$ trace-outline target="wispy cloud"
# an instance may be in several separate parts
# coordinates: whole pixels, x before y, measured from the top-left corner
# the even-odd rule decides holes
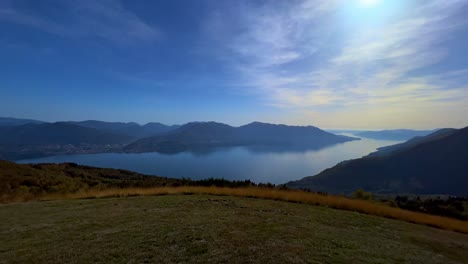
[[[227,51],[237,58],[236,62],[240,68],[244,66],[258,70],[279,66],[300,60],[315,53],[324,42],[323,35],[327,33],[327,25],[318,26],[321,22],[321,15],[327,13],[327,8],[333,8],[332,1],[323,1],[319,4],[312,5],[308,2],[303,2],[299,5],[292,5],[288,2],[272,2],[259,6],[243,2],[225,9],[218,10],[207,22],[207,28],[217,40],[226,44]]]
[[[211,20],[210,23],[217,23],[218,32],[236,32],[223,39],[233,55],[231,61],[247,80],[245,84],[249,93],[257,93],[270,105],[292,110],[298,114],[310,117],[309,113],[322,114],[331,116],[340,111],[340,122],[365,111],[381,112],[373,118],[385,119],[392,108],[402,108],[415,113],[423,113],[428,108],[435,108],[442,112],[456,104],[460,110],[467,108],[462,106],[468,102],[468,89],[462,83],[464,69],[448,70],[433,74],[426,73],[428,68],[443,61],[450,52],[444,44],[457,30],[466,26],[466,20],[453,18],[466,6],[467,2],[458,0],[433,0],[401,11],[402,15],[397,19],[375,26],[348,28],[348,32],[342,32],[336,21],[340,19],[340,9],[345,5],[344,1],[311,0],[298,2],[288,5],[240,6],[234,11],[241,24],[234,27],[224,20]],[[336,33],[341,33],[342,37],[336,38]],[[226,15],[217,13],[220,18]]]
[[[141,41],[154,41],[160,39],[162,35],[161,31],[153,25],[150,25],[133,13],[125,9],[121,3],[117,0],[111,0],[95,1],[91,0],[75,1],[56,1],[55,5],[57,9],[53,11],[60,13],[61,17],[59,21],[33,10],[26,10],[16,7],[14,1],[5,0],[0,7],[0,20],[7,21],[32,27],[49,33],[66,37],[96,37],[119,44],[135,43]]]

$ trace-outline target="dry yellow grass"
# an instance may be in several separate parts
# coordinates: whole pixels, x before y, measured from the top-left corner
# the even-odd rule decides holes
[[[291,190],[284,190],[260,188],[256,187],[242,188],[199,187],[183,186],[185,187],[138,188],[131,188],[96,190],[89,190],[68,194],[45,195],[36,200],[50,200],[73,199],[116,197],[155,195],[199,194],[216,195],[222,195],[259,198],[285,201],[324,206],[337,209],[360,212],[366,214],[395,219],[413,223],[425,225],[447,230],[455,231],[468,234],[468,222],[445,217],[409,211],[370,201],[352,199],[340,196],[325,195],[301,191]]]

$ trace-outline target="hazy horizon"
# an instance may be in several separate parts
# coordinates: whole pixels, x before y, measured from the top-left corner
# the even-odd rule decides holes
[[[260,120],[256,120],[245,123],[237,124],[231,124],[223,121],[215,120],[192,120],[187,122],[181,123],[166,123],[160,122],[156,120],[145,122],[126,121],[104,120],[91,119],[75,120],[51,120],[37,119],[25,117],[21,117],[3,116],[3,118],[29,119],[51,123],[60,122],[73,122],[94,121],[98,121],[114,123],[135,123],[139,125],[144,125],[150,123],[159,123],[170,126],[177,125],[183,125],[192,122],[214,122],[226,124],[235,127],[246,125],[251,123],[256,122],[266,123],[278,125],[297,126],[314,126],[326,131],[333,130],[341,130],[345,131],[347,130],[364,131],[368,130],[372,131],[387,130],[396,130],[400,129],[417,130],[433,130],[437,129],[448,128],[448,127],[438,127],[418,128],[404,127],[382,128],[332,128],[322,127],[312,124],[299,124],[277,123],[273,123],[267,122]],[[451,127],[449,128],[454,128],[458,129],[466,127],[464,126],[460,127]]]

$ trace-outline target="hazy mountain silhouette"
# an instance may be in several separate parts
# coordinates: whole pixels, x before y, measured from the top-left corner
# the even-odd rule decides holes
[[[122,122],[108,122],[93,120],[86,120],[88,121],[70,122],[71,123],[85,127],[92,128],[103,131],[121,134],[137,138],[149,137],[167,132],[175,129],[179,126],[170,126],[159,123],[153,122],[143,125],[133,122],[126,123]]]
[[[356,131],[352,133],[355,135],[361,137],[376,139],[383,140],[408,140],[414,137],[419,136],[425,136],[432,133],[436,131],[437,130],[418,130],[400,129],[396,129],[394,130],[369,131]]]
[[[16,160],[26,158],[65,154],[80,154],[124,151],[129,152],[156,152],[171,153],[190,150],[195,151],[201,150],[205,151],[217,147],[243,146],[279,148],[284,151],[286,150],[303,151],[311,149],[319,149],[331,145],[358,139],[344,136],[338,136],[324,131],[312,126],[294,126],[278,125],[256,122],[239,127],[233,127],[225,124],[214,122],[193,122],[180,126],[169,126],[158,123],[149,123],[143,126],[136,123],[107,122],[92,120],[77,122],[63,122],[21,125],[17,126],[0,126],[0,158]]]
[[[296,126],[276,125],[264,123],[256,122],[239,127],[233,127],[225,124],[213,122],[193,122],[182,126],[172,131],[162,135],[141,139],[134,142],[125,147],[125,151],[130,152],[177,152],[199,148],[231,146],[270,145],[294,145],[298,144],[317,148],[318,147],[344,142],[357,139],[351,137],[339,136],[326,132],[315,127],[309,126],[304,127]]]
[[[419,138],[393,149],[390,154],[378,156],[372,155],[362,158],[343,162],[312,177],[307,177],[297,181],[287,183],[289,187],[310,189],[316,191],[322,191],[334,193],[350,193],[360,188],[373,192],[388,193],[442,194],[468,196],[468,163],[466,159],[468,155],[468,127],[458,130],[442,130],[423,138]]]
[[[177,152],[191,149],[224,146],[230,145],[229,139],[231,134],[234,133],[235,128],[225,124],[214,122],[191,122],[180,127],[164,135],[150,137],[138,140],[125,147],[125,151],[130,152]]]
[[[111,150],[115,150],[116,145],[121,145],[130,142],[131,137],[123,135],[100,131],[92,128],[88,128],[65,122],[59,122],[55,123],[29,124],[18,126],[4,126],[0,127],[0,158],[5,159],[16,159],[36,157],[59,154],[105,152]]]
[[[123,122],[108,122],[96,120],[87,120],[85,121],[70,121],[68,122],[74,124],[79,125],[85,127],[97,129],[99,130],[116,131],[126,128],[134,126],[139,126],[139,124],[134,122],[127,122],[129,123]]]
[[[56,144],[114,144],[127,142],[130,138],[127,136],[103,132],[95,129],[83,127],[65,122],[58,122],[56,123],[32,124],[28,124],[20,126],[8,127],[4,127],[0,128],[0,143],[5,144],[35,145]]]
[[[386,156],[392,154],[396,152],[405,150],[422,143],[427,142],[441,138],[445,137],[457,131],[457,129],[445,128],[447,129],[441,129],[426,136],[418,136],[411,139],[407,141],[402,143],[384,147],[378,148],[378,151],[369,154],[368,156],[374,156],[372,157],[381,156]]]
[[[329,133],[313,126],[293,126],[270,124],[268,123],[254,122],[237,128],[236,135],[237,138],[246,142],[265,144],[284,144],[286,145],[297,144],[313,146],[323,146],[338,143],[349,141],[352,138],[344,136],[340,136]]]
[[[45,123],[45,122],[37,120],[27,119],[22,119],[7,117],[0,117],[0,126],[18,126],[26,124],[38,124]]]

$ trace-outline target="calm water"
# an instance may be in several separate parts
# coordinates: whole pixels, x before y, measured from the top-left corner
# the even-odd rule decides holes
[[[232,180],[240,180],[249,179],[255,182],[269,182],[277,184],[299,179],[316,174],[344,160],[361,157],[375,151],[378,147],[400,143],[396,141],[391,141],[367,139],[349,142],[318,150],[274,148],[257,148],[239,147],[220,149],[204,152],[186,152],[175,154],[145,153],[139,154],[106,153],[102,154],[67,155],[17,161],[20,163],[49,163],[72,162],[92,166],[125,169],[147,174],[178,178],[187,177],[185,178],[200,179],[214,177]]]

